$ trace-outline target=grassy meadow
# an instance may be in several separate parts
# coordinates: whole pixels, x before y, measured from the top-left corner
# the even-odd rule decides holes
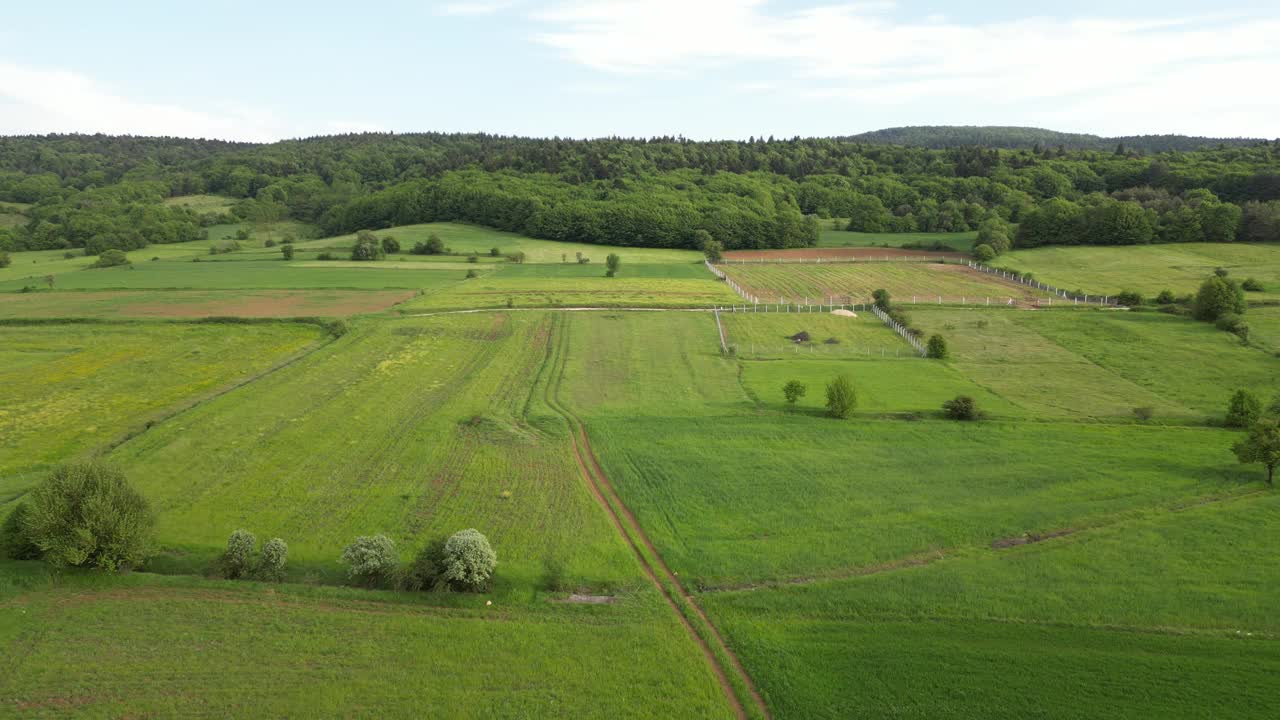
[[[1204,243],[1186,243],[1120,247],[1088,246],[1068,247],[1062,246],[1015,250],[999,257],[992,264],[1034,274],[1037,279],[1064,289],[1080,288],[1091,294],[1113,294],[1126,289],[1140,292],[1151,298],[1166,288],[1178,295],[1193,294],[1203,280],[1220,267],[1227,269],[1236,280],[1253,277],[1263,283],[1266,292],[1248,294],[1252,300],[1280,300],[1280,245],[1247,243],[1212,244]]]
[[[101,318],[106,319],[236,317],[259,318],[339,317],[385,310],[414,296],[416,291],[400,290],[136,290],[118,291],[41,292],[0,294],[0,319],[47,318]]]
[[[820,220],[820,232],[818,247],[836,248],[843,247],[901,247],[905,245],[920,245],[931,246],[937,243],[945,244],[949,249],[960,252],[968,252],[973,246],[977,236],[977,232],[943,233],[876,233],[854,232],[843,230],[848,224],[847,220],[838,221]]]
[[[870,302],[875,289],[886,289],[899,304],[947,303],[983,304],[1048,297],[1045,293],[974,271],[960,264],[871,262],[841,263],[822,263],[725,265],[722,269],[749,293],[768,303],[860,303]]]

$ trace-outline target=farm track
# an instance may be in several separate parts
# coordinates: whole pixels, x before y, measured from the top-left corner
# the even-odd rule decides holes
[[[1045,543],[1065,537],[1119,527],[1151,517],[1147,514],[1115,518],[1077,528],[1064,528],[994,540],[984,546],[968,546],[932,549],[882,563],[837,569],[821,574],[746,583],[704,587],[701,592],[712,593],[752,592],[756,590],[811,585],[850,579],[932,564],[945,559],[954,553],[984,548],[997,552],[1024,545]],[[1265,488],[1236,494],[1214,495],[1186,499],[1163,507],[1151,509],[1158,513],[1175,514],[1210,505],[1248,500],[1269,495],[1271,490]]]
[[[567,330],[558,316],[548,346],[547,360],[552,369],[545,388],[545,399],[548,405],[565,419],[570,431],[575,459],[591,494],[606,512],[618,533],[633,552],[645,573],[703,652],[736,716],[742,718],[757,716],[771,719],[768,708],[740,661],[727,645],[719,631],[680,583],[642,529],[634,515],[621,500],[596,458],[582,421],[559,402],[558,396],[566,360]],[[739,696],[738,686],[750,696],[755,713],[749,713]]]

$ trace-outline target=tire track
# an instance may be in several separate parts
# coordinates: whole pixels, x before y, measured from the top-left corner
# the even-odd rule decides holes
[[[556,317],[551,340],[548,345],[548,361],[551,367],[545,390],[545,400],[549,407],[564,418],[569,428],[574,456],[589,491],[605,511],[614,527],[634,554],[643,571],[703,652],[736,716],[743,719],[754,716],[772,718],[766,705],[737,657],[728,647],[719,631],[680,583],[641,528],[633,513],[624,505],[596,458],[581,420],[559,402],[558,394],[566,360],[567,335],[561,317]],[[754,712],[748,713],[735,686],[734,679],[749,693]],[[711,637],[711,643],[694,625],[695,619],[691,619],[681,607],[681,602],[691,609],[696,620]],[[728,660],[728,669],[721,660],[721,656]]]

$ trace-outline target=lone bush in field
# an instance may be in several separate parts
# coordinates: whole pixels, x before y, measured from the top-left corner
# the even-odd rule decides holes
[[[1263,418],[1252,425],[1246,438],[1234,444],[1232,448],[1239,462],[1244,464],[1259,463],[1263,464],[1267,471],[1267,484],[1274,487],[1274,470],[1280,463],[1280,420],[1273,418]]]
[[[785,398],[788,404],[794,405],[802,397],[806,394],[807,390],[805,385],[795,380],[791,380],[784,385],[783,392]]]
[[[458,532],[449,537],[444,544],[440,579],[454,588],[473,591],[481,591],[487,588],[497,563],[497,556],[486,537],[474,529],[467,529]]]
[[[1125,290],[1116,295],[1117,302],[1121,305],[1129,307],[1138,307],[1142,305],[1144,300],[1141,294],[1135,291]]]
[[[102,252],[98,259],[89,267],[96,268],[103,268],[112,267],[129,264],[127,257],[123,251],[116,249],[109,249]]]
[[[830,415],[836,418],[845,419],[850,416],[857,405],[857,398],[852,383],[846,375],[840,375],[833,379],[826,387],[826,406]]]
[[[381,248],[384,254],[390,254],[399,253],[401,250],[401,246],[398,240],[391,236],[386,236],[381,239]]]
[[[973,257],[980,262],[989,262],[996,257],[996,253],[991,245],[983,243],[976,246],[973,250]]]
[[[614,277],[618,271],[620,267],[621,258],[617,254],[611,253],[606,257],[606,266],[607,268],[606,277]]]
[[[256,568],[256,575],[261,579],[278,582],[284,578],[288,556],[288,546],[282,538],[273,538],[263,545],[260,559]]]
[[[1227,427],[1240,428],[1248,427],[1259,419],[1262,413],[1261,403],[1256,396],[1246,390],[1241,389],[1236,391],[1230,399],[1224,423]]]
[[[351,255],[351,260],[356,261],[374,261],[382,259],[384,255],[382,247],[378,239],[372,232],[366,231],[358,231]]]
[[[953,399],[944,402],[942,406],[944,416],[950,419],[960,421],[972,421],[981,419],[981,411],[977,408],[976,401],[971,396],[959,395]]]
[[[1260,281],[1255,278],[1248,278],[1242,282],[1241,286],[1243,290],[1250,292],[1261,292],[1265,290],[1264,286]]]
[[[223,576],[228,579],[237,579],[247,576],[252,572],[255,563],[254,556],[257,546],[256,536],[248,530],[238,529],[229,536],[227,547],[221,558],[221,564]]]
[[[31,500],[25,524],[31,542],[40,549],[45,559],[54,566],[92,567],[112,571],[127,569],[139,565],[147,556],[154,515],[146,499],[131,486],[121,472],[98,463],[80,463],[60,466],[31,493]]]
[[[934,359],[946,359],[949,355],[948,347],[944,338],[941,335],[935,334],[929,338],[926,348],[927,357]]]
[[[1247,306],[1243,291],[1240,286],[1222,276],[1216,275],[1204,281],[1198,291],[1193,302],[1193,310],[1195,318],[1202,321],[1212,322],[1227,313],[1244,314]]]
[[[1214,324],[1216,328],[1233,334],[1237,336],[1247,343],[1250,333],[1250,329],[1248,323],[1239,315],[1232,313],[1226,313],[1218,317]]]
[[[878,289],[873,292],[874,305],[883,311],[889,311],[891,307],[891,297],[889,292],[884,289]]]
[[[501,249],[497,247],[492,247],[489,252],[490,257],[495,257],[493,258],[500,257],[502,254]]]
[[[386,536],[380,534],[375,536],[360,536],[343,550],[341,560],[348,565],[348,573],[350,578],[366,586],[374,586],[387,583],[394,578],[398,564],[398,558],[394,542]]]
[[[1153,407],[1145,406],[1133,408],[1133,413],[1138,420],[1142,422],[1146,422],[1150,420],[1154,417],[1155,411]]]
[[[16,560],[32,560],[40,558],[41,554],[40,548],[31,541],[26,525],[28,513],[26,504],[18,504],[0,525],[0,557]]]
[[[1176,303],[1176,297],[1171,290],[1165,289],[1160,292],[1155,299],[1156,304],[1166,305]]]
[[[723,256],[724,246],[722,242],[714,240],[710,233],[704,230],[699,230],[694,234],[698,239],[698,246],[703,253],[706,260],[714,264],[723,261]]]
[[[282,256],[285,261],[291,261],[294,257],[295,251],[292,244],[286,244],[281,246],[281,250]]]

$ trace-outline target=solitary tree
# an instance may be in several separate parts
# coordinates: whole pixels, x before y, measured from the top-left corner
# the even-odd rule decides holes
[[[807,389],[805,385],[796,380],[791,380],[784,385],[783,390],[784,396],[788,404],[795,405],[798,400],[806,394]]]
[[[857,405],[856,393],[847,375],[840,375],[833,379],[826,387],[826,406],[830,415],[836,418],[844,419],[849,417]]]
[[[955,420],[964,421],[980,420],[981,413],[978,409],[975,401],[972,397],[964,395],[958,395],[953,399],[944,402],[942,407],[945,417]]]
[[[1247,427],[1259,419],[1262,413],[1261,404],[1257,397],[1248,391],[1242,389],[1236,391],[1230,399],[1224,423],[1227,427],[1242,428]]]
[[[443,254],[446,249],[443,242],[439,236],[433,233],[428,236],[425,247],[427,252],[424,254],[434,255]]]
[[[466,529],[458,532],[449,537],[444,544],[443,551],[441,579],[457,589],[480,591],[486,588],[498,562],[496,553],[485,536],[474,529]]]
[[[607,273],[605,274],[609,277],[615,276],[620,266],[621,258],[617,254],[611,253],[606,258]]]
[[[381,240],[381,248],[384,253],[388,255],[398,253],[401,251],[401,246],[398,240],[389,235],[383,237]]]
[[[385,255],[382,247],[377,237],[371,232],[362,230],[357,233],[356,241],[351,254],[351,259],[355,261],[372,261],[382,259]]]
[[[1215,321],[1221,316],[1229,313],[1242,314],[1246,311],[1247,305],[1243,290],[1235,283],[1222,276],[1216,275],[1204,281],[1198,291],[1193,304],[1193,311],[1196,319],[1209,322]]]
[[[1246,438],[1234,444],[1232,449],[1240,462],[1245,464],[1260,463],[1267,469],[1267,484],[1274,486],[1274,473],[1276,466],[1280,464],[1280,421],[1275,418],[1265,418],[1252,425]]]
[[[93,567],[112,571],[130,568],[141,563],[147,555],[154,516],[147,500],[130,485],[121,472],[98,463],[81,463],[60,466],[30,494],[32,498],[25,522],[29,539],[39,548],[48,562],[56,566]]]
[[[881,310],[886,312],[890,309],[891,303],[891,298],[889,292],[883,288],[873,291],[873,297],[875,306]]]
[[[294,256],[294,248],[292,244],[286,244],[281,246],[281,250],[282,256],[285,261],[291,261]]]

